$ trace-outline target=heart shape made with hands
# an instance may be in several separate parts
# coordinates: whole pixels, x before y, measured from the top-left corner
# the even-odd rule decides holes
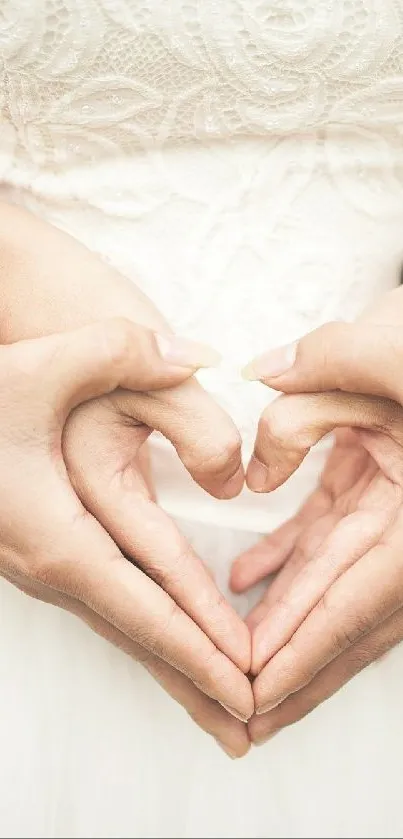
[[[50,471],[64,498],[68,491],[74,521],[96,529],[121,576],[113,605],[110,595],[117,582],[114,573],[97,612],[93,598],[103,580],[84,592],[77,584],[77,560],[88,553],[73,549],[64,600],[60,603],[59,584],[48,587],[35,574],[33,595],[76,613],[101,635],[143,663],[152,674],[232,756],[242,756],[252,742],[260,742],[310,710],[361,669],[403,638],[402,596],[402,451],[401,382],[403,306],[401,290],[384,296],[384,302],[362,320],[363,328],[337,324],[302,339],[291,373],[286,371],[293,353],[283,352],[256,377],[284,394],[269,407],[260,422],[253,464],[246,477],[250,488],[267,492],[284,482],[322,435],[337,428],[336,441],[318,488],[295,517],[234,562],[231,579],[233,589],[239,592],[268,574],[278,573],[264,600],[247,619],[252,635],[253,696],[247,674],[250,664],[250,636],[247,628],[223,600],[174,524],[152,501],[149,483],[141,477],[140,450],[152,429],[159,430],[171,441],[194,480],[216,497],[233,497],[241,488],[243,476],[239,468],[239,436],[230,421],[194,380],[163,391],[119,391],[78,407],[68,420],[63,437],[63,454],[69,481]],[[9,308],[1,337],[4,344],[75,329],[112,315],[169,335],[164,319],[134,285],[65,234],[20,209],[1,206],[3,242],[2,289]],[[44,554],[59,552],[61,527],[71,535],[70,512]],[[103,575],[95,550],[91,572]],[[137,568],[124,560],[124,555],[136,558]],[[45,515],[43,535],[51,526]],[[36,391],[43,389],[43,374]],[[28,422],[25,410],[18,417]]]

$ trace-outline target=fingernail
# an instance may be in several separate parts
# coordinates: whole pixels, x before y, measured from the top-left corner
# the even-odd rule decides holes
[[[247,480],[247,484],[250,489],[256,492],[263,492],[265,488],[269,474],[269,469],[254,456],[252,457],[248,467],[246,476]]]
[[[222,491],[222,495],[223,499],[231,499],[238,495],[243,487],[245,478],[243,466],[240,466],[236,472],[224,485]]]
[[[273,378],[284,374],[293,367],[296,357],[298,343],[294,343],[273,350],[258,357],[252,360],[241,372],[242,377],[249,381],[254,381],[269,378]]]
[[[285,697],[282,698],[278,698],[270,702],[265,704],[264,706],[258,707],[255,710],[256,715],[259,716],[269,712],[279,706]]]
[[[223,743],[220,740],[216,739],[216,742],[218,746],[222,749],[231,760],[235,760],[239,757],[236,753]]]
[[[279,729],[275,729],[271,732],[260,739],[254,741],[253,745],[257,747],[263,746],[264,745],[269,741],[273,739],[282,729],[280,727]]]
[[[197,369],[201,368],[216,367],[220,364],[221,356],[217,351],[207,345],[176,336],[168,336],[155,334],[156,341],[160,354],[164,361],[171,365]]]
[[[242,715],[239,712],[223,703],[221,703],[222,707],[231,715],[242,722],[247,723],[250,717]]]

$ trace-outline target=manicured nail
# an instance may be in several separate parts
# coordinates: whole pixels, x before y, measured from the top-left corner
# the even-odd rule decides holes
[[[220,364],[221,356],[217,351],[207,345],[176,336],[168,336],[155,334],[156,341],[160,354],[164,361],[171,365],[196,369],[203,368],[216,367]]]
[[[274,378],[284,374],[292,368],[295,362],[297,350],[297,343],[293,343],[273,350],[258,357],[252,360],[241,372],[242,377],[247,380],[252,381]]]
[[[242,715],[239,712],[223,703],[221,703],[222,706],[229,714],[242,722],[247,723],[250,717]]]
[[[248,467],[246,476],[247,480],[247,484],[250,489],[256,492],[263,492],[265,488],[269,474],[269,469],[254,456],[252,457]]]
[[[235,760],[239,757],[236,753],[223,743],[220,740],[216,739],[217,744],[226,754],[231,760]]]

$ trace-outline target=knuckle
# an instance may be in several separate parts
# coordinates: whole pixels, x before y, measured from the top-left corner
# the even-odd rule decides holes
[[[149,573],[156,584],[160,587],[164,587],[168,585],[171,589],[176,587],[183,581],[184,573],[185,558],[183,554],[180,554],[169,560],[169,567],[164,560],[160,561],[155,559]]]
[[[175,589],[179,586],[183,585],[193,565],[193,558],[190,546],[186,542],[181,534],[173,527],[170,534],[169,547],[165,555],[161,556],[153,553],[148,558],[145,568],[155,582],[159,585],[164,587],[169,584],[170,589]]]
[[[154,665],[154,661],[162,659],[161,668],[164,663],[169,663],[175,667],[179,664],[180,654],[175,652],[178,648],[178,638],[180,634],[174,625],[178,616],[182,614],[181,610],[174,601],[170,601],[168,609],[164,609],[164,617],[157,622],[147,617],[141,620],[135,620],[124,630],[136,646],[136,660],[148,667],[149,663]],[[105,615],[108,620],[113,618]]]
[[[324,594],[320,604],[325,616],[325,623],[329,627],[331,639],[332,651],[338,654],[342,652],[348,647],[352,646],[357,640],[368,633],[372,627],[373,620],[368,616],[355,612],[353,606],[347,610],[344,602],[342,611],[338,604],[334,602],[331,590]]]
[[[259,431],[261,435],[280,442],[287,438],[289,431],[289,417],[287,416],[286,403],[281,397],[273,402],[264,412],[261,417],[259,423]]]
[[[211,441],[203,454],[198,458],[197,467],[205,472],[210,472],[214,474],[228,473],[235,472],[240,464],[241,448],[241,440],[238,432],[234,429],[227,432],[222,440],[218,439]]]
[[[261,417],[259,430],[263,437],[267,437],[278,446],[288,449],[293,449],[299,452],[305,452],[310,446],[309,430],[306,426],[304,408],[308,397],[296,395],[288,395],[277,398]]]

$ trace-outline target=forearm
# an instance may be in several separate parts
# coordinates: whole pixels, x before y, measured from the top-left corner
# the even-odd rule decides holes
[[[151,302],[135,285],[70,236],[16,206],[0,203],[0,283],[1,291],[0,314],[0,342],[4,343],[77,327],[109,316],[124,316],[154,329],[167,330],[165,321]]]

